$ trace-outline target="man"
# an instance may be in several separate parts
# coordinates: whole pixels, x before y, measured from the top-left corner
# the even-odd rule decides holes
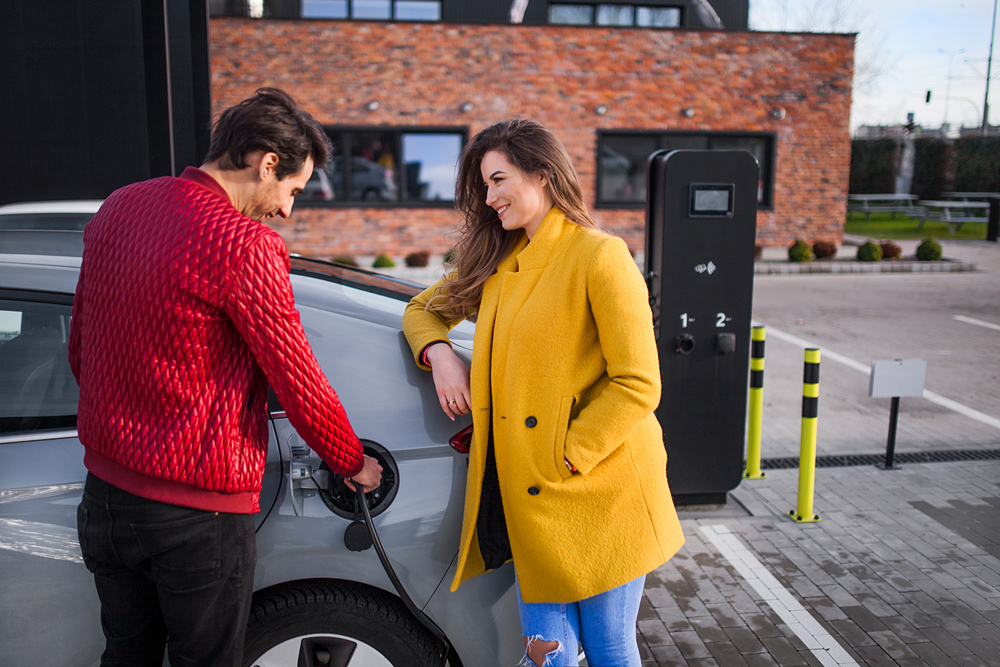
[[[179,178],[163,177],[127,186],[112,193],[84,231],[84,255],[74,304],[70,340],[70,362],[80,387],[78,430],[89,472],[77,518],[85,564],[93,572],[102,607],[102,623],[107,642],[101,665],[161,666],[166,645],[172,666],[240,665],[256,560],[253,512],[257,512],[267,446],[266,397],[269,383],[296,430],[333,469],[370,491],[381,481],[381,467],[364,453],[343,408],[312,353],[294,307],[287,249],[281,238],[260,221],[275,216],[287,217],[315,168],[327,165],[332,147],[322,128],[283,91],[263,87],[252,97],[223,112],[213,128],[209,154],[200,169],[187,168]]]

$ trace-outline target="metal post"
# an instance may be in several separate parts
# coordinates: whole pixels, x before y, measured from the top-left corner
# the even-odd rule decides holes
[[[820,360],[820,349],[809,348],[805,350],[799,468],[799,477],[797,507],[787,514],[795,521],[801,523],[821,521],[820,517],[813,512],[813,505],[815,478],[818,402],[818,391]]]
[[[897,470],[901,468],[894,464],[894,458],[896,435],[899,410],[900,397],[892,397],[889,426],[887,441],[887,446],[885,459],[883,464],[876,464],[877,467],[883,470]]]
[[[997,242],[1000,235],[1000,198],[992,196],[989,200],[990,205],[987,229],[987,240]]]
[[[762,479],[767,477],[761,470],[761,432],[763,397],[764,361],[765,341],[766,331],[764,326],[752,326],[749,392],[747,457],[746,468],[743,475],[744,479]]]

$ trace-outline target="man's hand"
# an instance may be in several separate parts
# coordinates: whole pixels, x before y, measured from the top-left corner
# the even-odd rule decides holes
[[[381,481],[383,467],[372,457],[364,455],[364,466],[361,472],[349,479],[345,477],[345,483],[351,490],[356,491],[355,483],[360,484],[365,493],[372,491],[378,487]]]

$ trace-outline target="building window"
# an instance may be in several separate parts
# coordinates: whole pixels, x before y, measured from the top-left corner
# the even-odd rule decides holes
[[[374,20],[441,21],[441,0],[302,0],[301,9],[301,18],[314,18]]]
[[[695,149],[722,150],[746,150],[755,156],[760,166],[760,179],[758,186],[757,199],[759,206],[767,208],[772,206],[774,158],[774,138],[772,134],[749,133],[679,132],[602,132],[598,134],[597,206],[603,208],[640,208],[646,205],[646,167],[650,153],[659,150]]]
[[[599,25],[614,26],[631,26],[634,22],[634,7],[631,5],[597,5],[596,23]]]
[[[580,25],[626,26],[669,28],[678,28],[681,24],[681,9],[677,7],[660,7],[625,4],[560,4],[549,4],[549,24]]]
[[[405,129],[328,127],[327,132],[336,148],[327,171],[315,171],[303,193],[297,198],[298,205],[435,206],[449,206],[453,204],[458,159],[467,136],[467,130],[450,128],[421,128]]]
[[[672,28],[679,28],[681,24],[681,8],[643,7],[636,7],[636,26],[643,27]]]
[[[593,13],[594,7],[590,5],[556,5],[554,4],[549,6],[549,23],[553,24],[576,25],[589,25],[593,24]]]

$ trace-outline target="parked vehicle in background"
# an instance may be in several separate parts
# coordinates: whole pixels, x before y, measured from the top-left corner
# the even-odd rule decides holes
[[[523,654],[511,566],[468,582],[455,594],[447,590],[455,569],[468,457],[448,441],[472,420],[450,421],[441,412],[430,374],[417,369],[400,328],[404,305],[422,286],[364,270],[293,256],[291,278],[302,323],[319,362],[341,398],[358,435],[384,468],[383,485],[367,497],[373,520],[392,567],[414,603],[445,635],[453,650],[448,665],[515,664]],[[94,581],[82,563],[76,529],[76,513],[86,472],[75,426],[78,390],[66,360],[71,307],[80,265],[81,232],[44,229],[57,223],[35,220],[31,229],[0,229],[0,572],[0,665],[56,665],[88,667],[98,664],[104,642]],[[325,665],[418,667],[445,664],[439,641],[403,606],[373,549],[354,551],[346,546],[364,533],[356,498],[296,433],[278,404],[269,403],[270,442],[257,523],[258,561],[245,664],[263,667]],[[465,322],[451,333],[456,351],[470,359],[474,325]]]

